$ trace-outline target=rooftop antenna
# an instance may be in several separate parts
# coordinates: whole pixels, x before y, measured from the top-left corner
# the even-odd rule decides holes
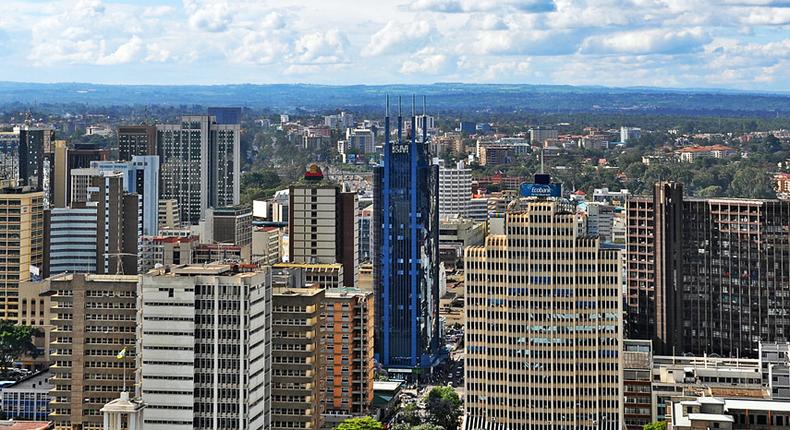
[[[423,111],[422,126],[423,144],[427,143],[427,113],[426,106],[427,104],[425,95],[423,95]]]
[[[544,152],[545,148],[541,145],[540,158],[540,173],[542,174],[546,173],[544,171]]]
[[[397,134],[398,132],[397,139],[398,145],[402,144],[402,127],[403,123],[402,118],[402,100],[401,96],[398,96],[398,129]]]
[[[416,121],[416,96],[417,95],[413,94],[412,101],[412,105],[411,126],[411,130],[412,144],[416,143],[417,122]]]

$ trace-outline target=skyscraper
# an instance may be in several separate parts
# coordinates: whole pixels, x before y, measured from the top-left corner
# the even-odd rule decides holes
[[[627,205],[628,318],[631,336],[654,340],[656,350],[662,354],[718,354],[722,356],[757,357],[760,341],[786,341],[790,336],[790,319],[786,311],[790,305],[790,300],[783,291],[790,286],[790,202],[778,200],[738,199],[727,198],[713,199],[684,198],[682,184],[669,182],[656,183],[652,198],[630,198]]]
[[[466,314],[466,365],[465,374],[467,429],[553,430],[568,429],[591,430],[621,430],[623,413],[621,380],[622,324],[618,250],[604,247],[599,238],[576,236],[574,206],[564,201],[540,198],[514,200],[505,214],[505,233],[487,236],[485,245],[466,248],[465,260]]]
[[[21,188],[9,188],[0,190],[0,261],[0,319],[5,319],[17,321],[19,309],[19,293],[20,283],[30,280],[32,276],[40,276],[44,263],[45,226],[44,215],[44,199],[43,192],[37,191],[32,192]]]
[[[123,188],[125,192],[137,194],[140,199],[142,215],[142,234],[149,236],[155,236],[158,230],[159,180],[159,158],[155,155],[134,155],[128,162],[94,161],[90,164],[91,168],[104,172],[120,172],[123,176]]]
[[[54,329],[51,335],[51,383],[55,386],[51,392],[50,419],[55,422],[55,430],[103,430],[103,419],[100,409],[108,402],[116,398],[120,392],[132,389],[136,384],[137,302],[137,276],[66,274],[50,278],[50,288]]]
[[[141,278],[142,304],[141,353],[142,397],[147,406],[144,419],[145,430],[268,430],[271,418],[272,290],[270,270],[241,272],[237,266],[217,264],[173,267],[170,271],[161,270],[149,272]]]
[[[469,208],[472,196],[472,181],[471,170],[465,166],[463,161],[459,161],[454,168],[439,166],[439,214],[441,218],[448,218],[457,216],[466,218],[469,214]]]
[[[373,281],[376,300],[376,357],[385,368],[415,369],[432,367],[436,360],[440,345],[438,308],[439,304],[438,290],[439,266],[438,245],[439,223],[438,198],[438,166],[431,164],[425,125],[420,141],[413,132],[404,139],[400,102],[397,123],[397,140],[393,142],[390,135],[389,105],[386,112],[384,152],[382,164],[374,169],[374,214],[373,231],[374,235]],[[415,115],[413,103],[412,125]]]
[[[45,171],[45,154],[50,152],[51,140],[53,132],[50,128],[28,125],[24,125],[18,128],[19,135],[18,186],[27,186],[36,191],[42,191],[45,187],[45,176],[49,176]]]
[[[155,126],[151,125],[127,125],[118,127],[118,139],[119,161],[131,161],[133,156],[157,155],[157,150],[156,139],[157,135]]]
[[[355,287],[358,279],[358,257],[357,194],[353,192],[344,192],[340,185],[325,178],[320,168],[313,163],[300,181],[289,188],[289,256],[291,262],[310,264],[330,264],[339,263],[343,265],[344,286],[351,288]]]
[[[157,125],[157,134],[158,154],[160,158],[160,199],[177,199],[181,213],[181,220],[196,225],[205,215],[205,210],[210,207],[220,207],[238,205],[240,193],[240,124],[221,124],[216,121],[216,117],[205,115],[184,115],[180,124]]]

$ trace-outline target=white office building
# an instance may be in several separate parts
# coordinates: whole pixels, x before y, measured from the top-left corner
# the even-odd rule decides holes
[[[145,430],[217,430],[221,429],[262,430],[271,428],[271,355],[272,293],[270,268],[249,272],[239,272],[229,265],[211,265],[177,266],[168,271],[162,269],[143,275],[140,282],[141,302],[140,348],[142,397],[146,406],[144,425]]]
[[[91,161],[91,168],[106,172],[119,172],[124,176],[123,183],[124,191],[128,193],[137,193],[140,197],[143,216],[142,224],[143,234],[147,236],[155,236],[158,231],[159,185],[159,156],[133,156],[131,161],[127,162],[109,161]]]
[[[440,165],[439,172],[439,218],[464,217],[468,217],[472,195],[472,182],[471,169],[466,168],[463,161],[458,161],[454,168],[445,167]]]
[[[620,141],[623,143],[627,143],[632,140],[639,139],[641,136],[641,128],[631,127],[624,127],[626,126],[620,128]]]

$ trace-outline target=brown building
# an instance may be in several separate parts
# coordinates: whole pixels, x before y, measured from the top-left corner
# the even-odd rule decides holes
[[[324,303],[324,341],[323,348],[326,359],[326,391],[324,413],[328,426],[334,417],[337,422],[331,425],[336,426],[344,417],[364,415],[368,414],[373,400],[374,360],[374,317],[373,294],[369,290],[343,289],[326,289]]]
[[[654,340],[654,349],[661,354],[682,354],[757,357],[759,343],[790,340],[790,318],[786,311],[790,305],[790,299],[784,292],[790,285],[790,202],[778,200],[719,198],[710,199],[684,198],[682,184],[670,182],[656,183],[652,198],[629,199],[627,206],[628,329],[631,338]]]
[[[512,163],[515,159],[516,151],[512,146],[507,146],[489,145],[480,147],[480,157],[479,164],[482,166],[492,166]]]
[[[134,387],[136,371],[135,354],[137,323],[137,276],[123,275],[101,275],[67,274],[50,278],[50,289],[54,329],[52,335],[50,347],[52,351],[51,382],[55,387],[51,392],[50,417],[55,423],[55,430],[102,430],[103,418],[100,409],[107,403],[117,398],[125,385],[128,389]],[[119,353],[125,349],[125,355],[119,359]]]
[[[317,430],[322,427],[323,398],[325,393],[326,375],[325,359],[322,353],[322,344],[324,288],[275,288],[273,298],[272,373],[272,415],[271,426],[272,430],[287,429],[297,429]]]
[[[24,357],[21,361],[27,368],[42,369],[50,366],[50,336],[53,329],[51,322],[51,303],[50,296],[46,293],[49,289],[49,279],[38,282],[26,281],[20,283],[19,298],[20,302],[18,323],[22,325],[31,326],[40,330],[41,334],[33,339],[37,350],[37,357]]]
[[[0,318],[18,322],[19,310],[20,283],[31,280],[31,274],[41,274],[44,262],[45,225],[44,220],[44,192],[30,192],[22,188],[7,188],[0,191]]]
[[[133,156],[146,155],[157,155],[157,150],[156,141],[157,135],[155,126],[143,125],[127,125],[118,127],[118,135],[119,161],[131,161]]]
[[[358,278],[358,241],[357,194],[352,192],[344,192],[340,185],[324,178],[321,168],[314,164],[299,182],[291,186],[289,192],[289,258],[292,263],[327,264],[339,263],[343,265],[343,286],[351,288],[356,286]]]
[[[652,405],[652,343],[648,340],[631,340],[625,339],[623,349],[623,385],[624,407],[624,424],[628,430],[642,430],[644,425],[653,422],[651,409]]]

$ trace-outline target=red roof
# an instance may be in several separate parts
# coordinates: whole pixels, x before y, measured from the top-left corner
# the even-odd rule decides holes
[[[49,429],[54,428],[50,422],[44,421],[15,421],[0,421],[0,429],[5,430],[45,430]]]
[[[708,152],[717,151],[734,151],[735,149],[731,147],[726,146],[717,144],[718,145],[706,146],[695,146],[682,148],[677,152],[688,153]]]

